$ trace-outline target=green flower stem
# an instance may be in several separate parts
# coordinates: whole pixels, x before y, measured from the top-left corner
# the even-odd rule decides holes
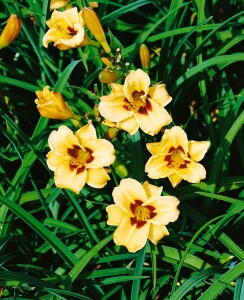
[[[143,154],[141,142],[141,138],[139,130],[133,135],[128,134],[128,138],[129,142],[128,144],[131,158],[131,173],[129,177],[130,177],[139,181],[140,182],[142,182],[143,178],[144,166]]]

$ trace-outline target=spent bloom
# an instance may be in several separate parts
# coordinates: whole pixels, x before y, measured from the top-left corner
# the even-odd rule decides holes
[[[170,129],[166,129],[164,134],[160,142],[150,143],[146,144],[148,151],[152,154],[145,166],[145,170],[150,178],[156,179],[168,177],[173,187],[176,187],[183,179],[191,183],[195,183],[199,182],[206,177],[206,170],[201,164],[197,163],[202,160],[209,147],[210,143],[209,141],[202,141],[198,142],[193,140],[189,141],[185,132],[180,126],[175,126]]]
[[[179,203],[178,199],[172,196],[161,196],[162,191],[162,187],[158,187],[145,182],[143,185],[136,180],[129,178],[125,179],[122,179],[119,186],[115,187],[112,194],[115,204],[109,205],[106,209],[108,216],[107,224],[117,226],[113,237],[115,244],[125,246],[129,252],[135,252],[144,247],[148,238],[152,243],[157,244],[160,239],[169,234],[166,225],[170,222],[176,221],[179,215],[179,211],[177,207]]]
[[[68,105],[63,99],[62,95],[58,92],[52,91],[49,90],[49,86],[45,86],[43,90],[44,91],[36,91],[37,98],[35,101],[36,105],[37,103],[37,108],[41,116],[52,119],[64,120],[67,119],[74,119],[79,120],[82,118],[81,117],[73,113],[69,106]]]
[[[16,15],[15,14],[11,14],[7,21],[7,23],[2,32],[0,36],[0,49],[1,49],[8,46],[9,44],[13,42],[18,35],[21,29],[22,23],[21,19]]]
[[[104,168],[112,164],[115,160],[115,150],[112,144],[108,141],[104,139],[98,139],[96,133],[94,126],[90,123],[80,128],[75,134],[66,126],[62,125],[57,131],[55,130],[49,135],[48,143],[51,150],[47,155],[47,164],[50,170],[54,171],[54,181],[57,187],[69,189],[78,194],[86,183],[90,186],[96,188],[101,188],[105,186],[110,178]]]
[[[47,49],[49,42],[54,42],[54,46],[61,50],[65,50],[73,48],[81,47],[95,43],[97,43],[89,39],[85,32],[84,27],[84,22],[81,15],[81,12],[78,13],[78,11],[76,7],[62,11],[54,10],[51,16],[51,20],[45,21],[49,29],[43,38],[43,44]]]
[[[111,85],[112,90],[110,94],[105,96],[100,97],[99,110],[101,115],[106,119],[112,122],[116,122],[117,127],[126,131],[132,135],[140,128],[147,134],[154,135],[159,132],[162,127],[170,123],[172,119],[164,107],[172,100],[167,91],[164,84],[157,84],[150,87],[150,78],[145,72],[138,68],[135,72],[133,69],[125,79],[124,85],[113,83]]]

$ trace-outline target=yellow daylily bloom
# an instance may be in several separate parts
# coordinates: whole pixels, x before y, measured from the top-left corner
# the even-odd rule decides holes
[[[150,78],[145,72],[138,68],[136,71],[132,70],[126,78],[124,85],[113,83],[111,85],[112,90],[110,94],[100,98],[99,109],[101,115],[106,119],[112,122],[116,122],[117,127],[126,131],[132,135],[140,128],[147,134],[154,135],[159,132],[162,127],[169,124],[172,120],[170,116],[164,107],[172,100],[167,91],[164,84],[157,84],[150,87]]]
[[[50,42],[54,42],[54,46],[61,50],[65,50],[73,48],[82,47],[87,45],[91,45],[96,46],[97,42],[90,40],[86,34],[84,28],[84,22],[81,15],[81,12],[78,13],[78,11],[76,7],[64,11],[60,11],[54,10],[51,16],[51,20],[45,21],[49,29],[43,38],[43,46],[47,48]]]
[[[108,216],[107,224],[117,226],[113,238],[116,245],[122,245],[126,247],[129,252],[135,252],[144,247],[148,238],[152,243],[157,244],[160,239],[169,234],[166,225],[170,222],[176,221],[179,215],[179,211],[177,207],[179,203],[178,199],[172,196],[161,196],[162,191],[162,187],[158,187],[145,182],[143,185],[136,180],[129,178],[125,179],[122,179],[119,186],[115,187],[112,194],[115,204],[109,205],[106,209]]]
[[[50,10],[58,9],[63,7],[67,5],[70,1],[71,0],[51,0],[50,5]]]
[[[22,23],[21,19],[16,15],[15,14],[11,14],[7,21],[7,23],[2,32],[0,36],[0,49],[1,49],[8,46],[9,44],[13,42],[18,35],[21,29]]]
[[[59,129],[52,132],[49,137],[48,143],[51,150],[47,155],[47,164],[50,170],[54,171],[54,182],[57,187],[69,189],[78,194],[86,183],[90,186],[96,188],[101,188],[105,186],[110,178],[104,168],[112,164],[115,160],[115,150],[112,144],[108,141],[104,139],[97,139],[96,131],[93,125],[90,123],[80,128],[75,134],[67,127],[63,125],[59,127]]]
[[[183,179],[191,183],[195,183],[199,182],[206,177],[206,170],[201,164],[197,163],[202,160],[210,145],[210,141],[189,141],[185,132],[180,126],[175,126],[170,129],[166,129],[161,141],[154,143],[149,143],[146,145],[148,150],[152,155],[149,159],[145,166],[145,170],[150,178],[156,179],[168,177],[173,187],[176,187]]]
[[[52,119],[56,119],[60,120],[71,119],[79,120],[82,118],[81,117],[73,113],[73,112],[68,105],[63,99],[62,95],[58,92],[52,91],[49,90],[49,86],[45,86],[43,90],[44,91],[36,91],[37,98],[35,101],[36,105],[37,103],[37,108],[41,116]]]

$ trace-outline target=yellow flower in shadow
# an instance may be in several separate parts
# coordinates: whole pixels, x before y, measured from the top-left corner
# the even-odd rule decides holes
[[[90,40],[86,34],[84,28],[84,23],[81,15],[81,11],[79,14],[76,7],[63,11],[54,10],[51,16],[51,20],[45,21],[49,29],[43,38],[43,45],[47,48],[49,43],[53,42],[55,47],[59,48],[61,50],[65,50],[73,48],[82,47],[88,45],[94,45],[97,43]]]
[[[90,186],[96,188],[101,188],[105,186],[110,178],[104,168],[112,164],[115,160],[115,150],[112,144],[108,141],[104,139],[97,139],[96,131],[93,125],[89,123],[78,130],[75,134],[67,127],[62,124],[57,131],[53,131],[49,136],[48,143],[51,150],[47,155],[47,163],[50,170],[54,171],[54,181],[56,186],[60,188],[67,188],[78,194],[86,183]]]
[[[128,178],[126,179],[122,179],[119,186],[115,187],[112,194],[115,204],[109,205],[106,209],[108,216],[107,224],[117,226],[113,238],[116,245],[122,245],[126,247],[129,252],[135,252],[144,247],[148,238],[152,243],[157,244],[160,239],[169,234],[166,225],[170,222],[176,221],[179,215],[179,211],[177,207],[179,203],[178,199],[172,196],[161,196],[162,191],[162,187],[158,187],[145,182],[143,185],[134,179]]]
[[[45,86],[47,87],[44,87],[43,91],[36,91],[36,96],[37,94],[38,99],[35,100],[36,105],[37,103],[37,108],[41,116],[52,119],[56,119],[60,120],[71,119],[79,120],[82,118],[81,117],[73,113],[73,112],[68,105],[63,99],[62,95],[60,93],[52,91],[49,90],[49,86]]]
[[[149,143],[146,145],[148,150],[152,155],[149,159],[145,166],[145,172],[147,172],[149,177],[155,179],[164,178],[168,177],[173,187],[176,187],[183,179],[191,183],[195,183],[199,182],[206,177],[206,170],[201,164],[197,163],[202,160],[210,145],[210,141],[189,141],[185,132],[180,126],[175,126],[170,129],[166,129],[161,141],[154,143]]]
[[[18,35],[21,29],[22,23],[21,19],[16,15],[15,14],[11,14],[7,21],[7,23],[2,32],[0,36],[0,49],[1,49],[8,46],[9,44],[13,42]]]
[[[164,107],[172,100],[167,91],[164,84],[157,84],[150,87],[150,78],[145,72],[138,68],[136,71],[132,70],[126,78],[124,85],[113,83],[111,85],[112,90],[110,94],[100,98],[99,109],[101,115],[106,119],[112,122],[116,122],[117,127],[126,131],[132,135],[140,128],[146,133],[150,135],[154,135],[159,132],[162,127],[169,124],[172,120],[170,116]]]
[[[67,4],[71,1],[69,0],[51,0],[50,5],[50,10],[58,9],[64,7],[64,6],[69,5]]]

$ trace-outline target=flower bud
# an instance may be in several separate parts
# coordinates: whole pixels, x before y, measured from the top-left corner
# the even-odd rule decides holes
[[[114,166],[115,172],[120,178],[124,178],[128,176],[128,171],[122,162],[117,158],[116,159],[114,163]]]
[[[113,69],[114,69],[114,65],[112,63],[109,59],[105,57],[101,57],[101,60],[108,68]]]
[[[119,132],[119,131],[116,127],[112,127],[110,128],[109,128],[105,135],[106,139],[111,140],[112,140],[117,137],[117,136]]]
[[[21,29],[22,23],[21,19],[16,15],[15,14],[11,14],[7,21],[7,23],[3,30],[1,35],[0,38],[0,49],[1,49],[8,46],[9,44],[13,42],[18,35]]]
[[[96,118],[100,117],[100,114],[98,108],[98,104],[95,104],[93,110],[94,115]]]
[[[99,74],[99,81],[102,83],[107,83],[107,84],[115,82],[121,78],[120,74],[117,72],[109,70],[102,70]]]
[[[52,91],[49,91],[49,86],[45,86],[47,87],[44,87],[43,91],[36,91],[36,96],[37,94],[38,99],[35,100],[36,105],[37,103],[37,108],[41,116],[52,119],[62,120],[69,119],[81,120],[81,117],[73,113],[73,112],[68,105],[63,99],[62,95],[60,93]]]
[[[100,22],[100,21],[95,11],[87,7],[84,7],[82,10],[82,17],[86,25],[96,39],[101,45],[104,49],[106,53],[110,53],[111,51],[111,49],[107,42],[105,34]]]
[[[141,63],[143,68],[147,71],[149,70],[150,60],[150,53],[148,47],[144,44],[143,43],[140,47],[139,53],[140,55]]]

